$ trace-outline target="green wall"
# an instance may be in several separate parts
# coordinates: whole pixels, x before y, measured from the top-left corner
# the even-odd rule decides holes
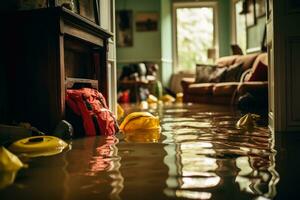
[[[264,30],[265,30],[266,18],[264,17],[260,17],[262,18],[258,18],[255,26],[249,27],[247,30],[247,49],[255,48],[259,47],[259,48],[261,47],[261,43],[263,38]]]
[[[219,8],[218,7],[219,14],[218,12],[219,30],[219,55],[220,57],[230,55],[231,51],[230,49],[231,41],[231,0],[219,0],[218,2]]]
[[[163,85],[169,85],[170,79],[173,72],[172,51],[173,51],[172,46],[172,17],[171,0],[161,0],[161,53],[162,57],[160,75],[161,73],[161,78]]]
[[[122,63],[140,61],[159,61],[161,57],[161,45],[160,24],[158,31],[145,32],[136,32],[135,25],[135,17],[136,13],[141,12],[156,12],[160,13],[160,0],[116,0],[116,10],[133,10],[133,46],[129,47],[117,47],[117,61],[122,64]]]

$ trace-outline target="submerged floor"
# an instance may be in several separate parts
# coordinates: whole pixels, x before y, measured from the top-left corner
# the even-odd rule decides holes
[[[292,173],[285,170],[286,162],[295,154],[281,153],[279,165],[275,161],[275,156],[278,157],[278,151],[274,150],[274,139],[265,125],[256,128],[250,131],[236,129],[235,124],[242,114],[237,111],[224,107],[201,105],[173,105],[147,109],[152,113],[160,116],[162,131],[161,135],[157,142],[148,138],[146,142],[139,138],[126,138],[120,134],[115,137],[91,137],[70,141],[71,149],[61,154],[50,157],[36,158],[29,161],[29,168],[19,172],[14,184],[0,191],[0,199],[154,199],[221,199],[227,200],[236,199],[240,200],[247,199],[263,200],[289,196],[287,192],[291,195],[294,190],[286,186],[289,182],[295,186],[299,178],[286,179]],[[282,143],[280,149],[286,149],[286,143],[282,144],[286,140],[278,139]],[[279,181],[281,175],[278,171],[284,174],[283,182]],[[276,171],[275,164],[282,166]],[[293,146],[288,147],[296,149],[295,141]],[[296,170],[297,163],[291,168]]]

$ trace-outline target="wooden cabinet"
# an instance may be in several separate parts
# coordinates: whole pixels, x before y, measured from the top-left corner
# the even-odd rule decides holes
[[[1,91],[5,91],[5,98],[0,101],[6,105],[2,107],[1,122],[9,123],[14,122],[28,122],[40,129],[44,131],[52,131],[60,120],[64,119],[65,109],[65,100],[66,80],[71,77],[71,80],[82,79],[96,83],[100,92],[107,98],[108,96],[107,59],[107,52],[108,40],[112,35],[111,33],[102,29],[94,23],[64,8],[58,7],[26,11],[21,11],[2,14],[0,20],[2,25],[1,34],[1,62],[2,66],[1,73],[4,73],[5,82],[4,86],[0,86]]]

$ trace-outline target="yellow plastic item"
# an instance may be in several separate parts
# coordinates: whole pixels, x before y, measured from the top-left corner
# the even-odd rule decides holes
[[[117,105],[117,120],[120,120],[124,115],[124,111],[122,107],[118,104]]]
[[[24,164],[20,161],[18,157],[9,151],[5,148],[4,147],[0,147],[0,171],[17,171],[21,168],[24,167]]]
[[[56,137],[52,136],[33,136],[35,137],[30,137],[19,140],[13,143],[9,148],[13,153],[18,154],[24,154],[28,157],[50,156],[60,153],[68,146],[68,144],[62,140]]]
[[[26,167],[19,159],[18,157],[9,151],[5,148],[4,147],[0,147],[0,189],[12,184],[14,182],[17,172],[20,168]]]
[[[156,129],[160,127],[159,122],[159,118],[152,115],[151,113],[147,112],[133,112],[126,116],[120,126],[120,129],[124,131],[131,131],[139,129]]]
[[[157,129],[140,129],[132,131],[127,131],[123,133],[125,141],[129,142],[146,143],[154,143],[158,142],[159,138],[160,138],[160,134],[161,130],[160,128],[155,128]]]
[[[245,115],[240,118],[236,124],[236,127],[239,128],[252,128],[256,125],[256,121],[261,117],[258,115],[249,113]]]
[[[176,96],[176,102],[179,103],[183,102],[183,93],[181,92],[179,93],[177,93]]]
[[[167,94],[163,96],[162,95],[161,100],[165,103],[170,103],[175,102],[175,98],[170,95]]]
[[[158,98],[153,95],[149,94],[151,95],[148,95],[147,101],[149,104],[153,103],[157,103],[158,102]]]

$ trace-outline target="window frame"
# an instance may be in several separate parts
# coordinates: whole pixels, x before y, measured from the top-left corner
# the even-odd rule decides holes
[[[242,0],[231,0],[231,12],[232,10],[231,15],[231,43],[234,44],[238,44],[237,28],[236,19],[237,18],[236,13],[236,4],[241,1],[244,1]],[[244,50],[243,48],[243,53],[246,54],[248,49],[247,48],[247,36],[248,38],[247,32],[247,28],[245,23],[245,31],[246,45]]]
[[[172,33],[173,42],[172,40],[173,46],[173,58],[174,64],[173,68],[174,72],[183,72],[194,73],[196,72],[184,71],[185,70],[179,68],[178,63],[178,51],[177,46],[178,48],[177,39],[177,22],[176,9],[181,8],[194,8],[209,7],[213,8],[213,19],[214,31],[213,42],[213,46],[216,50],[216,60],[219,56],[219,29],[218,8],[218,2],[216,1],[202,1],[200,2],[174,2],[172,5],[173,28],[173,35]]]

